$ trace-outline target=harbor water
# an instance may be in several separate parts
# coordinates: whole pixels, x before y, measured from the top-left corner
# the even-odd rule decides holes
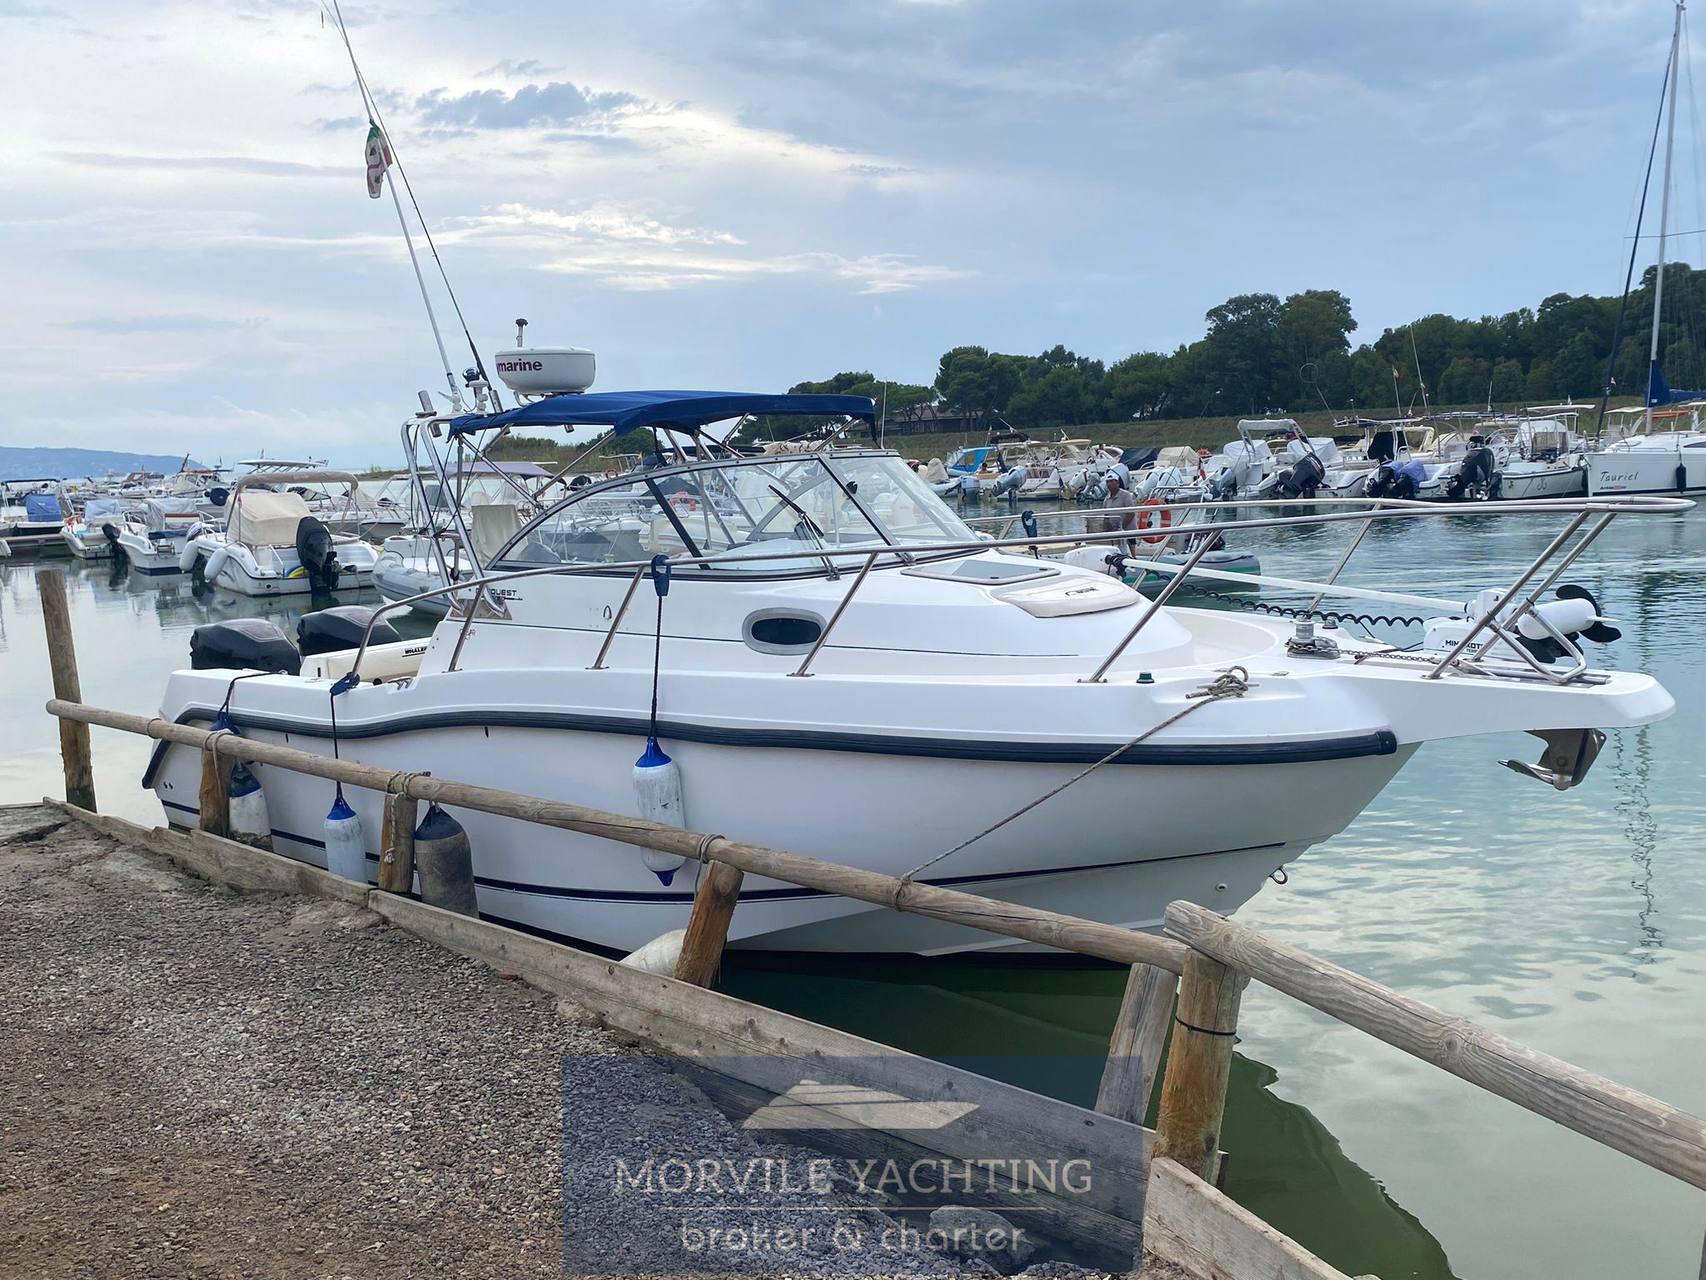
[[[1701,1114],[1706,1112],[1706,1051],[1698,1014],[1706,1004],[1706,815],[1699,760],[1706,751],[1706,659],[1699,620],[1706,578],[1706,512],[1618,520],[1568,577],[1593,591],[1624,637],[1589,656],[1659,676],[1679,702],[1676,716],[1641,730],[1613,730],[1590,778],[1563,794],[1499,767],[1500,758],[1538,759],[1539,742],[1524,735],[1430,744],[1346,832],[1303,857],[1241,912],[1240,921],[1532,1046]],[[1699,1193],[1442,1073],[1255,984],[1246,993],[1223,1145],[1231,1154],[1226,1187],[1235,1198],[1348,1273],[1396,1277],[1693,1275],[1699,1264],[1706,1205]],[[779,963],[731,956],[725,979],[733,992],[1080,1102],[1091,1102],[1124,978],[1114,970],[959,962],[816,958]],[[114,566],[53,560],[67,576],[85,701],[145,715],[155,711],[167,672],[187,664],[189,631],[215,618],[267,615],[289,633],[306,602],[252,601],[196,587],[182,577],[143,579]],[[1373,529],[1344,580],[1456,599],[1511,580],[1560,522],[1466,516]],[[0,561],[0,715],[10,746],[0,757],[0,804],[61,793],[56,727],[41,709],[50,688],[32,560]],[[95,784],[102,810],[152,824],[161,812],[137,784],[150,748],[142,739],[95,730]],[[1316,577],[1336,560],[1349,528],[1287,529],[1238,537],[1270,573]],[[377,603],[371,593],[340,593],[337,603]]]

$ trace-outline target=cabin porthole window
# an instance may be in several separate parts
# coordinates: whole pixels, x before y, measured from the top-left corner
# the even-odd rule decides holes
[[[743,639],[748,646],[758,652],[783,655],[802,654],[810,650],[823,633],[824,623],[818,615],[790,610],[763,610],[750,615],[743,624]]]

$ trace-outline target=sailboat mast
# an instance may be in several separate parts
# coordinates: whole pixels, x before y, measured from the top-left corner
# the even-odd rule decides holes
[[[1661,314],[1676,115],[1676,97],[1679,72],[1680,35],[1684,9],[1684,0],[1677,0],[1669,67],[1669,98],[1665,158],[1662,181],[1657,263],[1649,357],[1649,376],[1644,417],[1645,431],[1650,434],[1652,427],[1653,393],[1659,369],[1659,351]]]

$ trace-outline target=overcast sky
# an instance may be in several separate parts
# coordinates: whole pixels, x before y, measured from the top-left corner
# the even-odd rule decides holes
[[[1187,4],[1124,0],[660,0],[400,6],[356,0],[345,8],[354,41],[481,348],[506,345],[524,314],[532,340],[594,347],[604,390],[650,386],[774,390],[851,367],[928,383],[941,351],[962,343],[1032,354],[1058,342],[1107,360],[1200,337],[1204,310],[1236,292],[1337,288],[1350,296],[1363,338],[1428,311],[1475,315],[1535,304],[1549,292],[1616,292],[1670,28],[1668,0],[1208,0]],[[0,442],[193,451],[205,459],[312,451],[346,464],[390,461],[416,388],[444,386],[389,200],[369,201],[362,181],[365,122],[338,34],[313,0],[244,0],[196,5],[0,0],[0,370],[8,382]],[[1693,131],[1693,77],[1683,78],[1675,226],[1706,228]],[[1697,236],[1674,247],[1698,262]]]

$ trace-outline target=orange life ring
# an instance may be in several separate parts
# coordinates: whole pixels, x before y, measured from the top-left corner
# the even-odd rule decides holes
[[[620,473],[616,468],[612,467],[607,469],[604,474],[604,479],[612,479],[617,478]]]
[[[1165,530],[1170,529],[1173,522],[1170,508],[1162,505],[1159,499],[1152,497],[1143,502],[1137,518],[1137,528],[1142,531],[1155,527]],[[1169,535],[1164,533],[1143,536],[1142,540],[1151,544],[1163,544]]]

